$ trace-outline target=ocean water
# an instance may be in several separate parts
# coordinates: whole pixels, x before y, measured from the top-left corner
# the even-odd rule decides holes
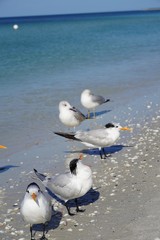
[[[92,14],[40,17],[0,19],[0,95],[1,99],[0,104],[0,144],[7,145],[11,154],[37,144],[43,144],[56,137],[52,134],[54,130],[68,130],[59,122],[58,115],[58,105],[61,100],[67,100],[73,105],[80,109],[83,113],[87,113],[80,103],[80,95],[83,89],[90,88],[94,93],[105,96],[111,99],[111,102],[98,108],[99,116],[96,121],[97,126],[115,120],[123,125],[143,122],[149,114],[159,107],[160,88],[160,12],[133,12]],[[85,129],[89,127],[89,121],[79,126],[78,129]],[[12,28],[15,22],[19,27],[17,31]],[[109,110],[106,114],[100,115],[105,110]],[[93,121],[91,126],[95,127]]]

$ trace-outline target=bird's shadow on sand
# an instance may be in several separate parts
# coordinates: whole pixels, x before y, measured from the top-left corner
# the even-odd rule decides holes
[[[46,233],[47,233],[51,230],[53,230],[57,228],[58,228],[59,225],[61,221],[62,217],[62,213],[59,211],[53,211],[52,213],[52,217],[48,224],[46,226]],[[35,224],[35,226],[34,224],[32,228],[34,232],[35,237],[37,234],[37,232],[41,232],[43,235],[43,225],[41,224]],[[39,240],[41,239],[40,237]]]
[[[104,111],[96,112],[95,115],[92,111],[90,114],[90,118],[88,119],[95,119],[95,117],[98,117],[107,113],[111,111],[112,110],[102,110]],[[88,116],[89,115],[86,115],[86,119]]]
[[[90,204],[93,203],[99,199],[100,193],[96,190],[98,189],[94,190],[92,187],[85,195],[79,198],[78,199],[78,206],[85,206]],[[47,188],[48,193],[51,197],[55,199],[62,204],[65,205],[64,201],[59,198],[51,191]],[[70,208],[76,208],[76,204],[74,198],[73,200],[69,200],[67,204],[69,207]]]
[[[19,167],[20,166],[9,165],[5,165],[7,166],[0,167],[0,173],[2,173],[10,169],[11,168]]]
[[[104,149],[105,153],[108,154],[112,155],[113,154],[120,151],[124,148],[130,147],[134,147],[133,146],[117,145],[112,145],[114,146],[106,147]],[[84,149],[80,150],[68,151],[64,151],[67,153],[83,153],[88,155],[92,155],[97,156],[95,155],[100,155],[99,150],[98,148],[95,148],[91,149]]]
[[[108,154],[113,154],[122,150],[124,148],[129,146],[119,145],[112,145],[114,146],[106,147],[104,149],[105,153]],[[96,149],[84,149],[83,148],[82,153],[90,155],[99,155],[99,149],[95,148]]]

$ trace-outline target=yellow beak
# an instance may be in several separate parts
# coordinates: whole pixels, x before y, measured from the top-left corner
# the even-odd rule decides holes
[[[37,196],[34,192],[31,196],[34,201],[36,201]]]
[[[121,127],[120,130],[124,130],[131,131],[134,129],[126,127]]]
[[[0,146],[1,149],[6,149],[8,147],[1,145]]]

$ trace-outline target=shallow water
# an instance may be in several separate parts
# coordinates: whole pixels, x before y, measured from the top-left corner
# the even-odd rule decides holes
[[[111,99],[113,101],[97,109],[99,117],[96,122],[91,124],[85,121],[78,129],[84,129],[101,125],[107,122],[115,121],[123,124],[126,120],[131,125],[135,122],[144,121],[147,115],[156,108],[159,101],[159,82],[160,70],[159,65],[160,59],[159,52],[160,29],[159,25],[160,17],[160,12],[138,12],[133,13],[111,14],[106,14],[63,16],[57,18],[41,19],[11,19],[7,22],[0,22],[0,52],[2,60],[0,66],[0,91],[1,101],[0,128],[1,144],[8,146],[8,152],[11,154],[37,144],[43,144],[55,138],[52,131],[56,129],[67,130],[59,121],[58,116],[58,105],[60,100],[66,100],[80,109],[83,113],[87,113],[80,103],[80,95],[83,89],[90,88],[93,92]],[[19,26],[18,30],[13,30],[12,25],[15,21]],[[106,110],[109,111],[101,116],[101,112]],[[152,108],[146,106],[152,106]]]

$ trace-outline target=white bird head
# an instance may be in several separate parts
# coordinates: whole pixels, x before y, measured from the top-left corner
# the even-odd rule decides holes
[[[64,109],[68,109],[72,107],[67,101],[61,101],[59,104],[59,111],[63,110]]]
[[[86,89],[81,93],[83,94],[90,95],[91,94],[91,90],[87,89]]]
[[[34,182],[32,183],[30,183],[27,188],[26,191],[27,196],[34,200],[35,201],[36,201],[38,197],[41,193],[40,187]]]

